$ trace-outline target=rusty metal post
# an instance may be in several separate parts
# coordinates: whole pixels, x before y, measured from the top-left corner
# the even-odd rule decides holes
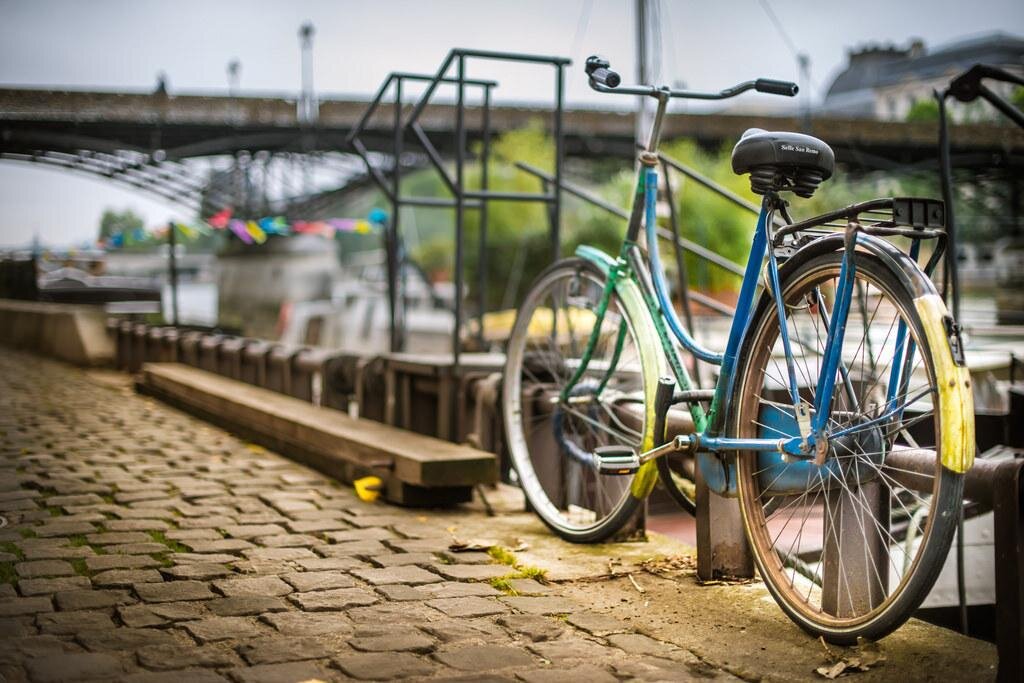
[[[695,478],[696,489],[697,573],[700,580],[711,580],[718,577],[748,578],[753,576],[753,561],[748,544],[737,499],[720,496],[709,490],[698,465]]]
[[[996,582],[996,636],[999,659],[998,681],[1024,681],[1024,592],[1021,573],[1024,568],[1024,480],[1022,476],[1024,460],[1014,459],[1001,462],[997,467],[992,489],[994,520]]]

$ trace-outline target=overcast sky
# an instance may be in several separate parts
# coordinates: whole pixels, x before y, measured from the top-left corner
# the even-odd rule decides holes
[[[629,82],[634,71],[633,0],[293,0],[285,1],[227,0],[0,0],[0,85],[151,91],[159,72],[166,72],[171,92],[225,91],[227,83],[226,66],[233,58],[241,61],[241,92],[296,92],[299,87],[298,27],[308,19],[316,26],[314,83],[318,93],[369,96],[390,70],[433,71],[452,46],[571,56],[567,93],[569,103],[601,104],[600,96],[589,91],[581,74],[583,59],[594,52],[608,56]],[[816,100],[846,62],[846,49],[868,42],[905,43],[918,36],[930,47],[965,37],[996,31],[1024,34],[1024,3],[1020,0],[863,0],[839,2],[824,0],[767,0],[796,50],[809,54]],[[660,0],[661,83],[683,82],[694,89],[716,89],[757,76],[799,80],[794,53],[766,13],[763,0]],[[102,209],[132,207],[154,225],[170,218],[190,218],[174,207],[102,181],[11,162],[0,162],[0,245],[26,243],[37,229],[45,243],[65,243],[93,238]],[[492,62],[473,62],[469,74],[499,80],[496,101],[543,101],[552,94],[551,69],[518,67]]]

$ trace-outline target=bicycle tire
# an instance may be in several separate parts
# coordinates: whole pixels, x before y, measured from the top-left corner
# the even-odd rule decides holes
[[[839,376],[832,414],[837,429],[855,426],[853,440],[839,441],[822,467],[806,461],[784,463],[775,455],[744,453],[736,455],[739,503],[754,561],[765,584],[784,612],[805,631],[838,644],[854,644],[858,638],[879,639],[902,625],[927,596],[944,564],[962,508],[963,475],[944,465],[942,419],[951,407],[966,411],[970,406],[950,406],[947,402],[958,399],[937,388],[938,374],[952,357],[944,331],[927,328],[941,327],[940,316],[919,314],[920,292],[912,291],[906,280],[876,256],[855,251],[856,274],[866,291],[849,314],[845,345],[860,324],[863,337],[846,361],[849,381]],[[773,387],[786,386],[777,376],[778,318],[769,293],[760,300],[738,359],[727,433],[739,437],[769,434],[787,423],[780,405],[789,405],[789,398],[773,401]],[[842,251],[793,260],[780,273],[790,336],[827,319],[820,314],[838,277]],[[889,414],[877,407],[881,379],[891,375],[892,362],[880,371],[864,364],[884,357],[898,320],[902,320],[916,348],[914,365],[899,374],[911,378],[889,406],[906,404],[906,408],[882,427],[861,427],[869,417]],[[903,264],[923,280],[931,304],[945,309],[930,283],[909,259]],[[919,457],[924,474],[912,476],[899,467],[899,458]],[[807,353],[803,368],[810,397],[802,391],[801,399],[813,404],[814,379]],[[914,436],[930,433],[936,441],[930,449]],[[799,527],[789,525],[800,509],[805,511]],[[800,484],[790,493],[784,484],[805,481],[801,494]],[[883,301],[894,322],[884,325]],[[812,538],[816,524],[821,526],[821,540]],[[882,339],[882,353],[868,353]],[[784,432],[793,433],[794,420]],[[902,558],[902,570],[893,558]]]
[[[639,296],[622,296],[622,291],[613,292],[587,374],[581,377],[574,390],[593,414],[556,401],[561,389],[567,384],[593,327],[594,309],[607,280],[599,267],[584,259],[570,258],[554,264],[539,275],[520,307],[508,344],[502,392],[503,419],[512,465],[529,504],[547,526],[564,540],[580,543],[605,541],[626,525],[657,480],[653,462],[631,475],[601,475],[579,457],[598,446],[616,443],[636,448],[649,447],[653,440],[653,417],[648,415],[657,378],[663,364],[656,336]],[[626,337],[615,372],[604,389],[598,392],[603,370],[611,366],[616,325],[625,325]],[[566,305],[559,304],[556,288],[564,286],[576,299],[570,307],[568,295],[562,296]],[[558,327],[560,321],[563,327],[555,333],[544,327]],[[527,388],[533,398],[523,396]],[[613,426],[600,422],[606,418]]]

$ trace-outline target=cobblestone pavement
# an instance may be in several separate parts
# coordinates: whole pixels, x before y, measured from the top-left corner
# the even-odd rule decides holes
[[[226,681],[245,682],[408,678],[547,681],[683,680],[732,677],[705,664],[687,650],[632,631],[629,625],[565,597],[564,586],[545,586],[480,552],[450,553],[451,535],[426,512],[360,502],[348,489],[312,471],[127,389],[123,383],[97,381],[97,375],[29,355],[0,350],[0,514],[7,526],[0,528],[0,681]]]

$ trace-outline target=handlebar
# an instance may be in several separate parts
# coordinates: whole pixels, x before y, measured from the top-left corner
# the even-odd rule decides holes
[[[605,93],[642,96],[708,100],[718,100],[730,98],[752,89],[764,93],[792,97],[798,93],[799,87],[795,83],[771,79],[760,79],[744,82],[716,93],[711,93],[682,90],[674,90],[666,87],[642,86],[619,87],[622,79],[617,72],[611,70],[608,60],[597,56],[590,56],[586,62],[586,70],[591,88],[599,92]]]

